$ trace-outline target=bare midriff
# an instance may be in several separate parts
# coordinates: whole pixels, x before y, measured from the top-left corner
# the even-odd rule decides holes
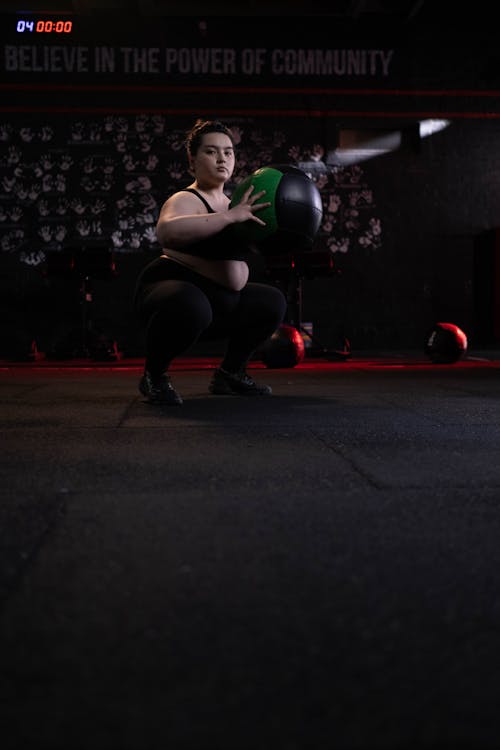
[[[241,260],[209,259],[174,250],[169,249],[163,251],[162,257],[173,260],[203,276],[227,288],[235,291],[239,291],[246,285],[249,275],[249,269],[247,263]]]

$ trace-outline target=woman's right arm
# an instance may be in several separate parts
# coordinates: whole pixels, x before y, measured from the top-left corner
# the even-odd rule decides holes
[[[235,206],[227,210],[213,213],[198,212],[199,200],[188,192],[179,192],[170,197],[162,207],[156,227],[157,238],[162,247],[175,249],[179,249],[217,234],[231,224],[252,220],[264,226],[264,222],[253,212],[261,210],[271,204],[257,202],[264,193],[264,191],[251,195],[252,187],[243,196],[241,201]]]

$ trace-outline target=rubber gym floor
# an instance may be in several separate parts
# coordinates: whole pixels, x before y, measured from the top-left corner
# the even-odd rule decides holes
[[[453,365],[434,365],[416,352],[353,356],[344,362],[308,360],[294,368],[267,368],[255,361],[250,374],[273,387],[273,397],[241,398],[208,395],[207,385],[215,363],[208,358],[179,360],[172,380],[185,399],[182,407],[156,407],[144,402],[137,389],[142,364],[134,360],[103,364],[76,362],[0,363],[2,485],[0,509],[0,627],[1,747],[5,750],[355,750],[423,748],[480,750],[500,747],[500,352],[472,353]]]

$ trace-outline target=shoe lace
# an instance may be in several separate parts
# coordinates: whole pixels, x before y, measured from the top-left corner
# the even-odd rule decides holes
[[[155,393],[160,393],[165,392],[171,389],[171,384],[169,376],[165,374],[163,374],[157,378],[153,378],[148,373],[148,384],[151,391]]]
[[[244,371],[240,374],[239,378],[243,383],[249,386],[255,385],[255,381],[245,372]]]
[[[249,387],[253,387],[256,385],[255,381],[251,378],[245,370],[241,370],[233,374],[234,379],[244,385]]]

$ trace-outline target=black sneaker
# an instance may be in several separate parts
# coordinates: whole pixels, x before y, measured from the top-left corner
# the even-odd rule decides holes
[[[260,395],[272,395],[272,389],[267,385],[258,385],[244,370],[234,373],[230,373],[219,367],[214,373],[211,381],[209,385],[209,392],[216,395],[243,395],[247,396]]]
[[[173,387],[171,383],[170,378],[166,373],[154,379],[147,370],[139,382],[139,391],[148,399],[150,403],[166,404],[171,405],[181,405],[183,400]]]

